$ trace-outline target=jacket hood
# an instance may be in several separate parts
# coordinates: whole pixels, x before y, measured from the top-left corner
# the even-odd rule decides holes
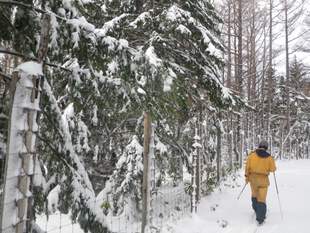
[[[270,155],[266,150],[262,149],[256,149],[256,151],[255,151],[258,156],[264,158],[266,158],[270,156]]]

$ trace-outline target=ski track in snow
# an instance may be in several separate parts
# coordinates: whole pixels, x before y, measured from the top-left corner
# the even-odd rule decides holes
[[[251,208],[250,195],[250,188],[248,185],[238,202],[237,197],[244,184],[243,171],[240,174],[239,178],[234,182],[230,179],[222,183],[220,188],[210,195],[204,198],[198,206],[198,213],[190,217],[187,217],[177,222],[167,224],[161,232],[164,233],[309,233],[309,217],[310,204],[308,200],[310,189],[310,160],[289,161],[276,161],[278,169],[276,173],[283,213],[283,219],[282,221],[275,187],[273,175],[269,176],[271,184],[267,196],[267,218],[264,224],[260,226],[256,225],[255,214]],[[47,231],[60,232],[59,226],[61,225],[61,233],[67,233],[72,232],[79,233],[83,232],[77,224],[72,224],[69,215],[51,214],[48,221],[42,217],[36,220],[40,226]]]
[[[236,182],[226,181],[222,184],[220,189],[217,190],[209,196],[205,197],[198,206],[198,212],[194,215],[181,220],[173,224],[171,232],[176,233],[309,233],[309,216],[310,204],[309,200],[310,186],[310,160],[291,160],[289,161],[277,161],[277,167],[276,176],[278,184],[283,213],[283,218],[282,220],[273,175],[272,173],[269,177],[270,181],[270,186],[267,197],[267,219],[263,225],[257,226],[254,213],[251,207],[250,196],[250,189],[249,184],[246,188],[239,201],[236,199],[241,190],[244,183],[243,170]]]

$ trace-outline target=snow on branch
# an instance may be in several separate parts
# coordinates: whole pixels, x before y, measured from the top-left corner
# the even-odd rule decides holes
[[[0,48],[0,53],[7,54],[19,57],[26,59],[24,60],[38,61],[38,58],[32,56],[28,56],[24,54],[11,50],[3,48]],[[58,68],[67,72],[72,72],[72,71],[64,67],[44,61],[44,65],[50,66],[51,67]]]
[[[71,135],[69,129],[67,119],[63,116],[59,107],[56,99],[52,91],[51,87],[46,80],[44,83],[44,89],[59,123],[59,129],[62,135],[64,142],[64,148],[68,153],[75,166],[71,166],[69,167],[72,174],[72,180],[73,178],[72,184],[74,191],[72,195],[74,199],[77,203],[82,203],[80,202],[86,203],[87,207],[91,213],[95,216],[97,220],[103,224],[106,224],[105,217],[102,211],[98,211],[98,206],[96,203],[96,198],[94,190],[89,178],[88,174],[75,151],[74,148]]]
[[[140,14],[134,21],[129,24],[129,26],[134,27],[132,28],[137,28],[138,26],[138,24],[140,24],[144,25],[147,21],[148,20],[152,20],[150,12],[144,12]]]
[[[131,14],[121,14],[121,15],[116,17],[109,21],[105,22],[102,28],[98,28],[94,30],[95,34],[99,37],[105,37],[109,31],[113,30],[116,26],[120,24],[121,21],[129,16]]]
[[[219,48],[217,48],[212,44],[214,43],[219,46],[222,44],[220,42],[215,35],[214,37],[211,32],[203,25],[198,20],[193,17],[192,16],[190,12],[180,8],[175,4],[174,4],[165,12],[164,13],[167,20],[173,22],[171,23],[176,23],[180,24],[177,28],[177,30],[190,35],[192,33],[190,29],[182,24],[185,24],[190,25],[195,27],[201,34],[203,38],[204,43],[208,46],[208,51],[215,56],[220,56],[222,52]]]
[[[145,52],[145,56],[147,60],[151,66],[158,67],[162,66],[162,60],[158,58],[157,54],[156,56],[155,50],[153,46],[150,46]]]
[[[31,61],[23,63],[16,67],[16,70],[24,72],[28,74],[28,75],[32,75],[36,76],[39,75],[43,75],[42,68],[42,64],[36,62]]]

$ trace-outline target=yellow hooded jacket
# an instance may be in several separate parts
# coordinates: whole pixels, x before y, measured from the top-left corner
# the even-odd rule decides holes
[[[266,187],[270,185],[269,181],[268,176],[270,172],[275,172],[276,168],[275,162],[273,158],[266,150],[262,149],[257,149],[249,154],[246,163],[245,175],[247,180],[248,181],[255,183],[256,185],[262,187]]]

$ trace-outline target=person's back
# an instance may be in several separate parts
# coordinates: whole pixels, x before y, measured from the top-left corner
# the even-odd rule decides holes
[[[246,175],[252,174],[253,175],[261,175],[264,177],[268,178],[268,176],[270,172],[274,172],[276,169],[274,160],[270,154],[264,149],[260,148],[259,148],[249,154],[247,161],[246,168]]]
[[[246,178],[246,182],[250,182],[252,194],[252,206],[256,214],[256,219],[260,224],[264,221],[266,213],[266,199],[269,183],[270,185],[268,176],[270,172],[275,172],[276,168],[274,160],[270,154],[266,151],[268,148],[268,142],[263,141],[259,144],[259,148],[249,154],[246,165],[245,174]]]

